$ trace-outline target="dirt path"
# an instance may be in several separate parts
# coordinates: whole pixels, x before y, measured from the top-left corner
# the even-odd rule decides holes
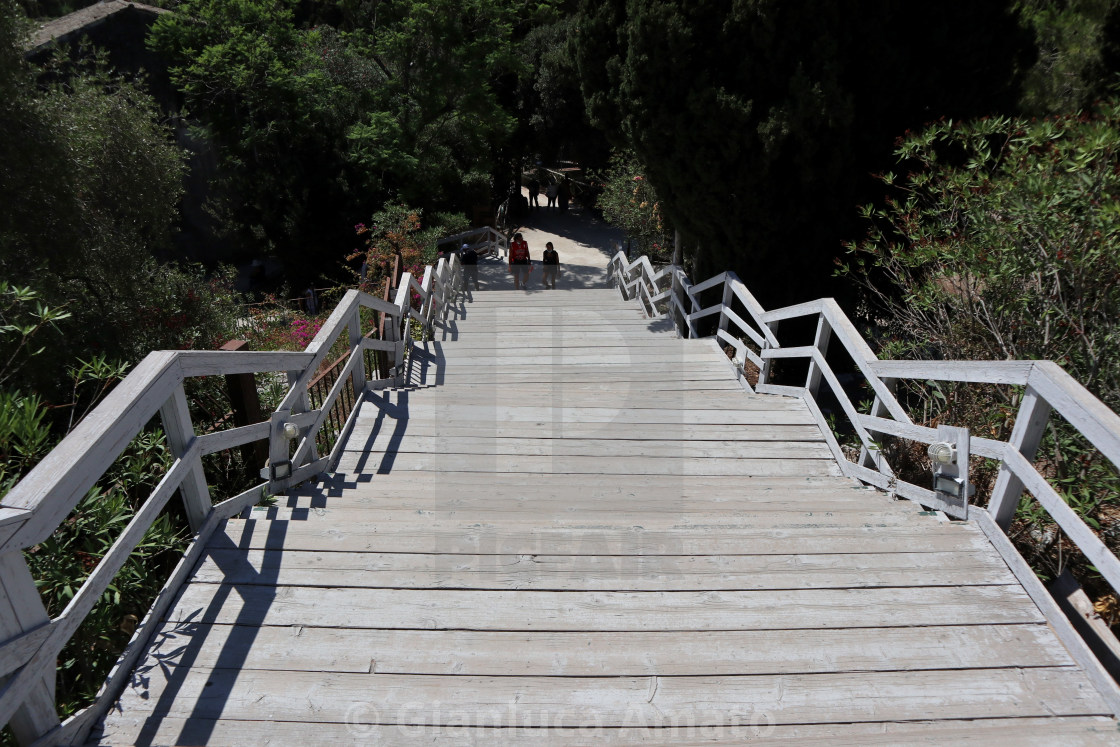
[[[542,207],[524,216],[518,229],[528,243],[533,264],[528,287],[530,292],[543,291],[539,264],[547,241],[551,241],[559,255],[561,267],[556,290],[603,287],[605,283],[605,269],[623,235],[620,230],[597,219],[588,210],[574,204],[566,214],[561,214],[559,209]],[[508,290],[513,288],[513,280],[507,273],[505,260],[482,260],[480,267],[480,290]]]

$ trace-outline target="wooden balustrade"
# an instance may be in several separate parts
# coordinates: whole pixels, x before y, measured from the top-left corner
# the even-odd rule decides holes
[[[336,463],[363,391],[397,385],[411,340],[412,320],[430,334],[432,322],[456,297],[461,287],[461,268],[455,255],[427,268],[421,282],[404,273],[392,302],[354,290],[347,292],[304,352],[202,351],[163,351],[150,354],[49,454],[0,501],[0,720],[11,725],[19,743],[79,744],[110,705],[145,646],[152,629],[194,567],[209,536],[226,519],[271,495],[325,471]],[[54,702],[56,657],[177,490],[181,496],[195,538],[134,635],[93,705],[60,724]],[[45,540],[156,414],[160,415],[175,462],[61,614],[53,620],[48,616],[23,557],[23,550]],[[195,433],[183,385],[187,377],[222,376],[235,383],[240,376],[266,372],[287,372],[291,388],[267,422],[237,422],[234,427],[203,434]],[[216,503],[207,488],[201,457],[212,452],[261,444],[269,457],[266,482]],[[390,370],[367,375],[366,355],[370,352],[392,359]],[[347,341],[348,353],[319,371],[338,339]],[[374,311],[377,340],[363,332],[362,308]],[[500,235],[487,239],[500,247]],[[420,295],[415,308],[410,293]]]
[[[693,285],[679,268],[669,266],[656,270],[645,256],[631,261],[620,251],[611,260],[607,271],[625,298],[641,297],[647,315],[661,315],[650,300],[669,299],[664,313],[673,319],[681,337],[697,337],[696,321],[719,315],[714,335],[735,349],[734,363],[740,371],[748,359],[761,368],[756,391],[800,397],[812,412],[843,472],[850,477],[958,518],[976,520],[1076,658],[1105,691],[1115,692],[1115,686],[1058,608],[1055,601],[1005,535],[1025,489],[1110,584],[1120,593],[1120,562],[1093,531],[1068,505],[1031,463],[1052,413],[1061,416],[1101,452],[1115,467],[1120,467],[1120,418],[1052,361],[937,361],[879,360],[834,299],[822,299],[766,312],[734,274],[727,272]],[[966,436],[968,452],[999,461],[999,473],[986,509],[969,505],[969,494],[955,496],[903,481],[895,474],[877,443],[884,434],[929,445],[944,440],[944,433],[914,424],[894,394],[895,382],[905,379],[1019,386],[1025,388],[1008,442]],[[825,357],[830,345],[842,346],[875,396],[869,415],[858,412]],[[846,457],[818,403],[822,383],[826,384],[862,443],[859,456],[854,462]],[[815,317],[816,331],[812,345],[782,348],[775,334],[780,321]],[[808,373],[803,387],[771,384],[774,360],[798,359],[808,361]],[[701,309],[699,295],[722,287],[722,302]],[[736,301],[746,312],[746,320],[731,308]],[[666,278],[671,278],[671,289],[661,293]],[[961,466],[967,476],[967,456]]]

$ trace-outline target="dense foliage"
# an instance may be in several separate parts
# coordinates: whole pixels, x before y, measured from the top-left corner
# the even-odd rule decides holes
[[[1120,65],[1120,4],[1115,0],[1020,0],[1013,5],[1023,26],[1028,29],[1035,41],[1037,58],[1024,77],[1020,107],[1023,114],[1034,115],[1069,113],[1091,105],[1096,98],[1106,95],[1115,82],[1115,75]]]
[[[870,226],[866,239],[850,244],[851,260],[841,267],[841,274],[862,284],[868,301],[866,320],[878,333],[887,356],[938,359],[1052,359],[1115,410],[1120,403],[1120,100],[1105,101],[1093,114],[1059,116],[1040,120],[997,118],[960,123],[943,122],[901,139],[897,150],[905,176],[881,175],[891,194],[882,203],[861,209]],[[1120,478],[1106,458],[1058,417],[1051,417],[1037,466],[1074,509],[1116,552],[1120,511]],[[905,398],[924,412],[923,421],[962,424],[974,433],[1003,440],[1009,436],[1022,391],[947,384],[932,389],[918,385]],[[1022,499],[1011,536],[1045,579],[1053,577],[1071,565],[1095,597],[1111,593],[1076,550],[1063,542],[1055,524],[1031,498]],[[989,488],[995,475],[994,464],[979,461],[972,480]],[[918,479],[927,474],[925,464],[915,463]],[[913,454],[898,448],[894,456],[913,459]]]
[[[47,307],[64,307],[70,317],[59,325],[60,335],[40,338],[53,352],[37,358],[24,375],[35,379],[35,389],[49,399],[65,396],[66,368],[75,360],[100,355],[134,362],[152,349],[215,345],[229,331],[237,301],[222,283],[209,283],[200,268],[183,268],[157,263],[152,254],[171,245],[185,165],[159,110],[138,84],[114,76],[98,58],[76,64],[57,58],[46,72],[27,65],[20,54],[21,16],[10,0],[4,0],[0,15],[0,119],[0,224],[0,276],[31,288]]]
[[[550,3],[528,3],[511,0],[389,0],[307,8],[291,0],[260,3],[247,0],[185,0],[174,15],[162,16],[152,32],[151,45],[170,61],[172,79],[184,94],[186,107],[219,151],[221,168],[213,205],[241,249],[257,256],[274,253],[288,264],[291,277],[322,272],[324,254],[339,259],[352,244],[352,216],[366,214],[387,202],[405,201],[425,210],[453,209],[463,211],[475,204],[490,204],[493,175],[503,170],[499,155],[516,127],[510,91],[526,67],[517,42],[533,24],[550,18]]]
[[[1020,2],[915,4],[884,1],[832,4],[762,0],[599,0],[582,2],[572,44],[590,117],[622,147],[632,147],[661,198],[665,215],[682,231],[700,277],[728,268],[771,280],[757,289],[765,306],[793,302],[836,289],[822,286],[842,242],[858,230],[852,205],[874,199],[880,190],[867,174],[890,167],[893,138],[943,116],[955,120],[1017,112],[1022,99],[1049,112],[1101,89],[1097,60],[1105,60],[1105,29],[1115,2]],[[1086,27],[1087,13],[1097,19],[1089,41],[1073,30]],[[1051,64],[1038,63],[1042,46],[1052,55]],[[1062,84],[1077,90],[1061,96]]]
[[[655,262],[667,262],[672,260],[672,230],[663,217],[660,200],[654,188],[644,175],[641,165],[632,152],[620,152],[613,157],[608,171],[601,176],[601,191],[596,202],[608,221],[624,229],[628,237],[636,245],[631,247],[631,253],[635,256],[646,253]]]
[[[862,212],[872,223],[868,238],[851,246],[855,261],[848,274],[861,282],[889,321],[897,355],[938,359],[1053,359],[1114,408],[1120,407],[1120,164],[1120,102],[1111,99],[1092,115],[1070,115],[1033,121],[998,118],[959,123],[940,123],[901,140],[898,151],[906,176],[883,175],[892,196],[881,205],[865,207]]]
[[[369,224],[359,223],[353,227],[364,245],[347,259],[361,263],[362,272],[359,278],[359,288],[378,296],[384,287],[384,280],[390,277],[395,260],[399,260],[400,272],[407,272],[419,281],[423,275],[425,264],[434,265],[438,259],[437,242],[440,238],[457,233],[466,228],[465,221],[452,215],[438,214],[426,226],[422,220],[423,211],[401,204],[387,206],[373,215]]]
[[[28,27],[12,0],[0,0],[0,235],[0,465],[0,496],[5,495],[151,348],[214,347],[233,329],[238,304],[226,276],[157,263],[152,252],[170,248],[185,165],[159,110],[139,84],[113,75],[97,55],[75,64],[59,56],[46,70],[27,65],[22,55],[22,37]],[[154,427],[145,429],[49,539],[25,553],[49,614],[58,615],[167,469],[170,459],[162,434]],[[58,697],[63,714],[82,706],[97,689],[180,554],[186,535],[182,518],[173,512],[161,516],[60,655]]]

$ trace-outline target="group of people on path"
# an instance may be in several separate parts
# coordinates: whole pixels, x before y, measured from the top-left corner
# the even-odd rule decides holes
[[[521,233],[516,233],[509,249],[509,270],[514,279],[515,289],[523,289],[528,290],[528,283],[533,264],[528,245]],[[547,288],[555,289],[557,276],[559,271],[559,257],[551,241],[547,242],[540,261],[542,276],[542,284]]]
[[[528,245],[519,231],[514,237],[510,245],[508,257],[510,273],[514,279],[515,289],[528,289],[528,282],[533,264]],[[478,253],[471,244],[463,243],[458,253],[463,274],[464,285],[479,290],[478,271]],[[559,270],[559,256],[552,243],[547,241],[540,262],[543,287],[555,289]]]
[[[562,181],[549,183],[545,190],[547,201],[547,207],[551,208],[555,206],[563,213],[567,212],[572,195],[571,188],[568,178],[566,176]],[[530,210],[540,209],[539,198],[541,191],[541,184],[537,179],[531,179],[527,185],[529,198],[528,202]]]

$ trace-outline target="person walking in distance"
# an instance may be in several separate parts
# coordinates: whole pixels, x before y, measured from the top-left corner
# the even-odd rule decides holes
[[[558,188],[557,196],[558,202],[558,207],[561,213],[567,213],[572,195],[570,181],[566,175]]]
[[[514,279],[515,289],[527,288],[528,276],[531,269],[531,260],[528,246],[521,233],[516,233],[509,249],[509,268]]]
[[[555,182],[550,182],[546,189],[547,203],[547,207],[551,208],[556,206],[558,186]]]
[[[473,284],[474,291],[479,289],[478,278],[478,255],[476,250],[468,244],[464,243],[461,248],[459,255],[463,273],[463,279],[464,285]]]
[[[556,279],[559,269],[559,261],[558,254],[554,248],[552,242],[547,242],[542,258],[542,284],[546,287],[553,289],[556,287]]]
[[[529,206],[529,210],[539,209],[539,204],[540,182],[535,178],[534,178],[528,182]]]

